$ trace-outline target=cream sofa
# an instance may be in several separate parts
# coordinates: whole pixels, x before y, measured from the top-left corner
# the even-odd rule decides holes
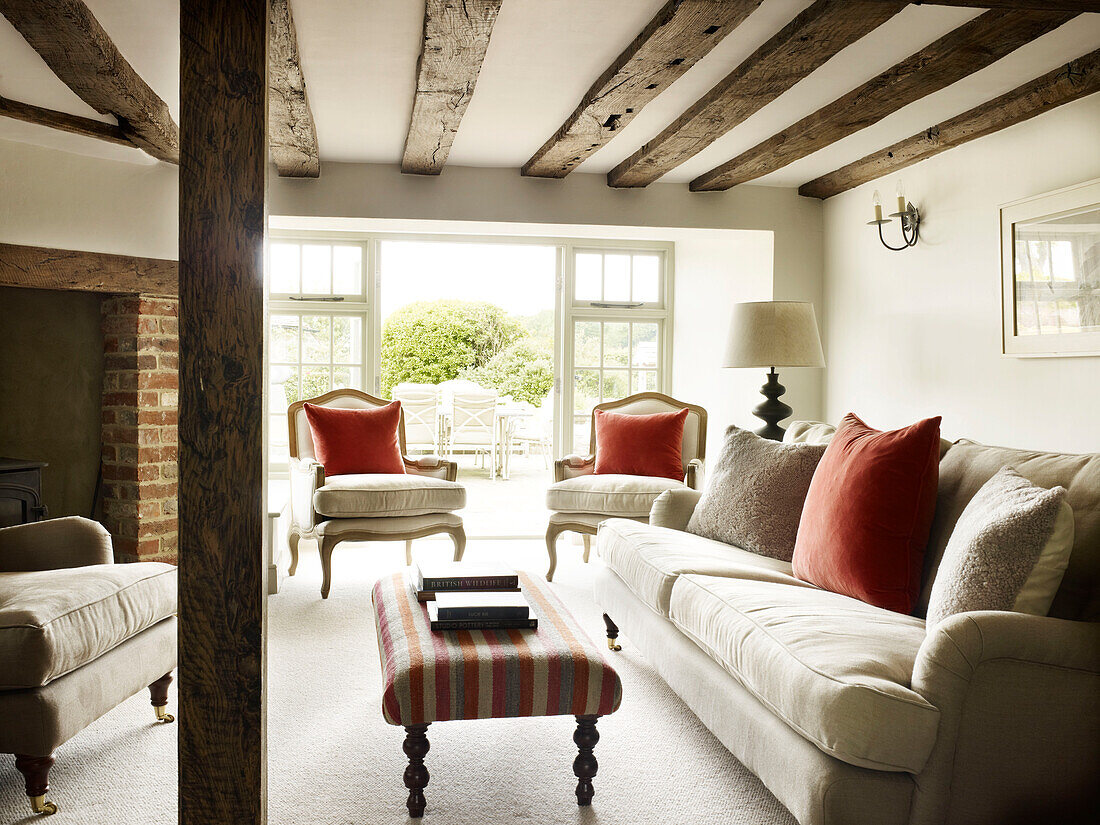
[[[1049,617],[990,611],[951,616],[928,634],[921,617],[901,615],[816,588],[793,577],[791,565],[683,532],[701,493],[686,488],[668,492],[656,501],[648,524],[614,518],[600,525],[596,546],[605,566],[594,576],[594,595],[609,620],[609,638],[617,626],[716,736],[804,825],[940,825],[989,825],[1019,822],[1074,822],[1096,808],[1100,758],[1100,455],[1063,455],[997,448],[960,440],[942,455],[937,510],[927,553],[919,613],[923,616],[935,571],[953,527],[970,497],[1002,466],[1012,466],[1039,485],[1065,485],[1077,528],[1072,558]],[[792,425],[787,439],[827,438],[831,428]]]

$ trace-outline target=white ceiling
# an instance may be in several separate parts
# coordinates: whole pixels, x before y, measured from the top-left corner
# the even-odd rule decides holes
[[[476,89],[447,162],[454,166],[520,167],[561,124],[593,81],[636,35],[665,0],[504,0]],[[307,86],[316,123],[322,161],[399,163],[411,110],[424,4],[413,0],[292,0]],[[661,180],[685,182],[736,155],[821,107],[981,12],[972,9],[911,5]],[[1100,13],[1081,16],[974,75],[902,109],[877,124],[754,182],[782,187],[798,185],[950,117],[1100,47]],[[615,139],[584,162],[581,173],[604,173],[659,132],[775,32],[809,4],[811,0],[766,0],[745,22],[641,112]],[[135,70],[164,98],[178,121],[178,0],[85,0]],[[0,17],[0,96],[104,120],[59,81],[7,21]],[[0,117],[0,138],[137,163],[155,163],[143,152]]]

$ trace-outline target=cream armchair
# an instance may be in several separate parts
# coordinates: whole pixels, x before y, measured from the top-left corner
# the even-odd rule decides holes
[[[657,497],[669,490],[701,487],[705,453],[707,414],[705,409],[656,392],[647,392],[596,405],[594,409],[626,414],[641,415],[688,410],[681,448],[684,473],[683,480],[655,477],[611,474],[595,475],[596,446],[595,419],[593,414],[590,432],[590,450],[588,456],[568,455],[555,462],[555,481],[547,491],[546,505],[552,512],[546,534],[546,545],[550,563],[546,578],[551,581],[556,567],[556,545],[558,536],[567,530],[581,533],[584,542],[583,561],[588,563],[592,536],[596,535],[599,523],[614,516],[648,523],[650,511]]]
[[[304,404],[348,409],[369,409],[386,405],[387,401],[353,389],[338,389],[313,399],[296,402],[288,408],[291,489],[288,540],[291,553],[290,576],[296,573],[300,538],[314,538],[319,546],[323,576],[321,596],[327,599],[331,585],[331,559],[334,548],[343,541],[406,541],[406,564],[412,564],[412,540],[446,532],[454,542],[454,561],[462,559],[466,541],[462,518],[455,511],[466,506],[466,489],[456,482],[457,464],[434,455],[407,457],[403,415],[398,429],[399,443],[406,474],[357,474],[326,476],[323,466],[317,461],[311,432],[305,413]]]

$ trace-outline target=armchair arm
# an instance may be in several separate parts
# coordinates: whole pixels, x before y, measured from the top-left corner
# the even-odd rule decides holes
[[[107,530],[99,523],[85,518],[73,516],[14,526],[0,529],[0,572],[18,572],[39,571],[113,563],[112,539]]]
[[[697,458],[691,460],[687,466],[684,480],[686,485],[693,490],[699,490],[702,488],[704,467],[703,461]]]
[[[306,533],[312,531],[316,523],[316,515],[313,504],[314,495],[318,488],[324,485],[325,474],[323,465],[313,459],[296,459],[292,458],[290,462],[290,516],[292,525],[298,528],[299,532]]]
[[[407,473],[416,475],[433,477],[453,482],[457,480],[458,467],[457,462],[446,460],[437,455],[425,455],[414,457],[402,456]]]
[[[1100,624],[1068,621],[1009,612],[985,611],[952,615],[930,631],[918,653],[911,686],[940,710],[939,735],[928,762],[916,780],[912,822],[975,822],[1073,821],[1080,805],[1096,803],[1095,777],[1100,769],[1100,702]]]
[[[594,473],[595,456],[581,456],[572,454],[555,461],[555,483],[571,478]]]
[[[663,491],[652,504],[649,520],[651,525],[684,531],[703,493],[689,487]]]

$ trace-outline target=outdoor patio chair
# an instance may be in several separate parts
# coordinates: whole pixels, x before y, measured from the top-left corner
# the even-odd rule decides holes
[[[498,395],[495,390],[456,390],[454,394],[451,424],[448,442],[449,453],[453,456],[455,448],[473,449],[478,457],[489,460],[490,478],[495,480],[499,454],[498,433],[496,414]]]
[[[584,543],[583,560],[588,563],[592,536],[596,535],[599,523],[609,518],[626,518],[647,523],[653,502],[663,491],[685,486],[700,489],[705,451],[707,414],[703,407],[682,402],[661,393],[647,392],[596,405],[593,410],[606,410],[621,414],[642,415],[688,410],[681,445],[684,480],[657,477],[611,474],[595,475],[596,447],[595,415],[591,416],[589,456],[569,455],[555,462],[555,482],[548,488],[546,502],[551,514],[546,535],[546,543],[550,564],[546,579],[551,580],[556,567],[556,541],[561,532],[572,531],[582,534]]]
[[[347,409],[371,409],[385,406],[390,402],[353,389],[337,389],[318,397],[293,403],[288,410],[291,490],[288,541],[291,552],[290,576],[295,574],[298,561],[298,544],[302,537],[318,540],[323,576],[321,596],[327,599],[331,584],[331,559],[334,548],[343,541],[406,541],[406,563],[412,565],[412,540],[446,532],[454,542],[454,561],[461,561],[466,541],[462,517],[455,512],[466,505],[466,489],[456,482],[458,465],[434,455],[407,457],[404,418],[399,423],[398,441],[405,469],[403,474],[352,474],[327,476],[317,459],[304,404]]]
[[[433,454],[440,453],[439,390],[437,385],[402,383],[393,388],[392,398],[401,402],[405,425],[406,447],[410,452],[414,449],[423,450]]]

